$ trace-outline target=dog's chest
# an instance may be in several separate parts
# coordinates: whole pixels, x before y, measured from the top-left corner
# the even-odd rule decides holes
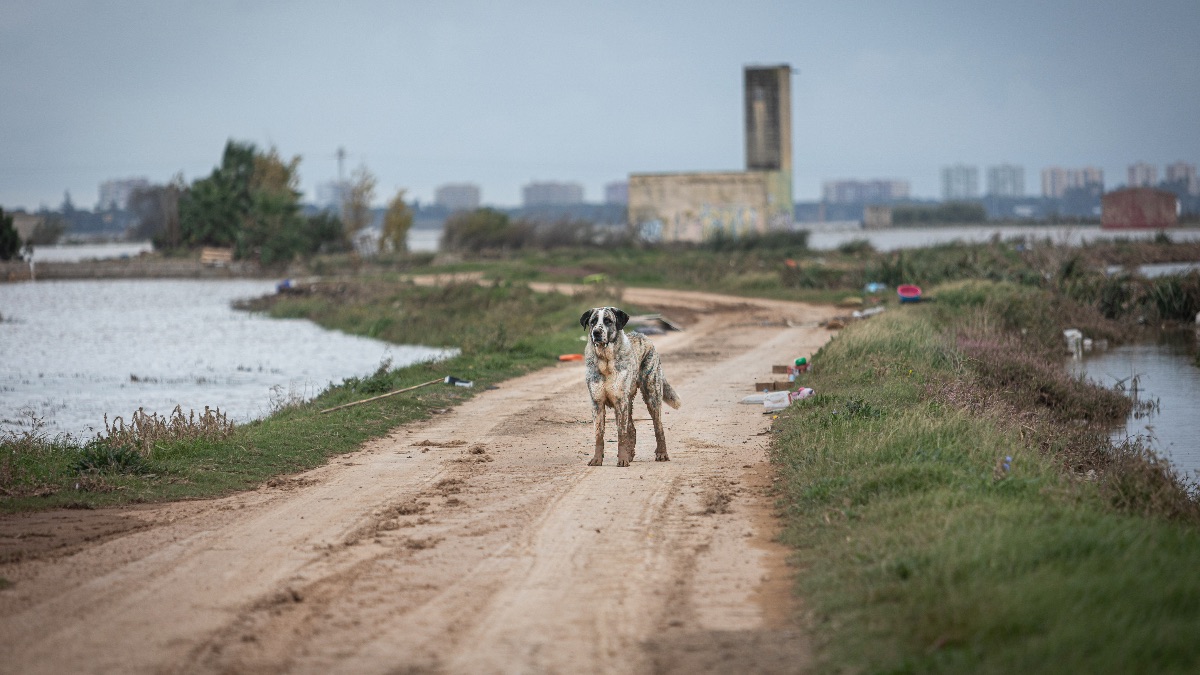
[[[592,391],[594,399],[615,403],[628,397],[636,386],[636,365],[628,350],[610,349],[595,349],[589,364],[593,371],[590,375],[589,387]]]

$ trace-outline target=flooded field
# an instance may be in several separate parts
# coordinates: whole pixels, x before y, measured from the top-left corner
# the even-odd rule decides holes
[[[274,282],[242,280],[123,280],[115,281],[67,281],[0,284],[0,429],[26,428],[32,416],[44,420],[49,431],[84,435],[103,428],[103,415],[128,417],[139,408],[167,415],[177,404],[184,410],[218,407],[240,422],[267,415],[276,402],[295,396],[309,398],[347,377],[369,375],[387,358],[397,366],[444,356],[447,351],[421,346],[400,346],[326,330],[304,320],[279,320],[232,310],[231,301],[274,292]]]

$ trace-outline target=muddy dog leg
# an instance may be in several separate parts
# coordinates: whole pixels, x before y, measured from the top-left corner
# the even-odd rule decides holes
[[[642,391],[642,397],[646,405],[653,423],[656,443],[655,461],[669,461],[664,431],[661,418],[662,408],[662,394],[656,395],[651,393],[653,383],[648,382]]]
[[[618,432],[618,467],[628,467],[634,458],[636,443],[636,432],[633,419],[633,406],[634,396],[629,396],[614,408]]]
[[[592,403],[593,410],[595,439],[595,453],[593,458],[588,462],[588,466],[601,466],[603,463],[605,438],[606,410],[604,404],[598,404],[594,399]]]

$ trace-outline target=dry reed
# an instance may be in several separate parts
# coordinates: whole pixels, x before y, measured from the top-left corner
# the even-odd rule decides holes
[[[177,405],[169,416],[160,416],[156,413],[146,413],[143,407],[132,413],[128,425],[121,416],[116,416],[110,426],[106,413],[104,417],[105,434],[97,434],[97,439],[110,447],[133,447],[143,456],[149,456],[155,445],[160,442],[200,439],[216,441],[231,435],[235,426],[220,409],[205,406],[203,414],[197,415],[193,409],[186,416],[182,411],[181,406]]]

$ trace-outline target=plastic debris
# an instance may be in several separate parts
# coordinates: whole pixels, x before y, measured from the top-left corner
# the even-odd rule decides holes
[[[885,311],[885,307],[881,305],[867,309],[861,311],[857,310],[852,313],[853,318],[860,319],[868,318],[881,313]]]
[[[468,388],[473,387],[473,381],[462,380],[462,379],[452,376],[447,376],[444,380],[445,383],[457,386],[464,387]]]
[[[1083,351],[1083,335],[1081,331],[1072,328],[1063,331],[1064,338],[1066,342],[1068,351],[1073,358],[1081,358]]]

